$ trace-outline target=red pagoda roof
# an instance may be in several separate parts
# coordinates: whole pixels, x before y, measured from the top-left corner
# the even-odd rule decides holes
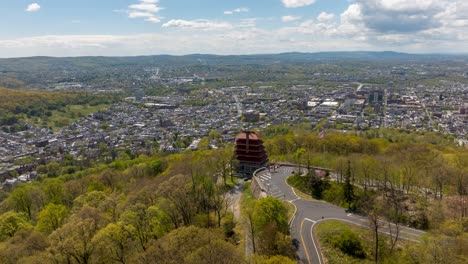
[[[236,140],[241,139],[242,139],[246,140],[248,135],[248,139],[251,140],[259,140],[261,139],[261,135],[260,135],[255,132],[252,132],[244,131],[242,132],[236,136]]]

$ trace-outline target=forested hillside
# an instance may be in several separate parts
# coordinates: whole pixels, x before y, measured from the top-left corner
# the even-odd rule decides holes
[[[246,189],[242,201],[232,195],[235,179],[231,177],[232,145],[221,149],[205,150],[169,155],[139,156],[119,155],[117,160],[101,164],[74,159],[70,154],[37,167],[39,175],[36,181],[0,191],[0,263],[294,263],[294,246],[289,235],[287,207],[279,200],[272,198],[254,200]],[[397,131],[380,131],[354,135],[328,132],[323,139],[311,131],[292,130],[283,127],[267,130],[265,144],[272,161],[285,161],[332,168],[337,177],[336,181],[317,178],[312,174],[302,179],[304,191],[316,195],[319,186],[321,198],[351,209],[376,215],[404,225],[431,230],[423,244],[395,248],[395,252],[415,252],[411,255],[417,262],[436,252],[424,251],[425,247],[440,247],[448,250],[456,263],[463,263],[467,256],[462,249],[467,240],[467,218],[468,156],[467,149],[453,146],[437,135],[412,135]],[[255,244],[254,256],[245,257],[246,242]],[[352,195],[346,196],[344,189],[351,184]],[[233,205],[241,206],[241,212],[235,210]]]
[[[38,169],[40,173],[39,179],[32,183],[19,185],[8,191],[1,191],[0,216],[0,263],[237,263],[244,263],[245,235],[242,220],[234,217],[231,207],[233,201],[228,192],[233,186],[233,179],[229,176],[232,147],[220,150],[201,151],[167,156],[156,155],[152,157],[141,156],[132,160],[121,160],[66,175],[69,167],[83,168],[83,162],[67,157],[59,163],[54,161]],[[269,247],[259,247],[258,253],[265,256],[258,258],[259,263],[266,263],[269,258],[279,254],[288,255],[274,258],[286,259],[293,254],[287,234],[286,210],[280,201],[277,215],[270,216],[267,211],[263,212],[270,204],[278,206],[278,200],[264,200],[260,205],[251,204],[256,216],[252,220],[251,224],[256,226],[256,237],[264,230],[271,236],[262,236],[262,241],[269,240]],[[277,218],[281,226],[268,225]],[[276,243],[281,243],[281,248],[275,247]],[[277,241],[276,237],[284,237]]]
[[[351,132],[344,134],[340,131],[327,131],[323,139],[316,133],[311,134],[306,131],[296,130],[285,127],[273,127],[266,132],[271,136],[265,142],[271,160],[301,164],[305,167],[318,166],[333,169],[324,176],[311,168],[306,176],[295,175],[288,179],[288,183],[295,187],[307,196],[332,203],[367,216],[372,231],[371,242],[380,246],[370,248],[370,254],[359,255],[354,250],[346,251],[345,245],[356,242],[365,244],[370,238],[355,238],[348,236],[324,236],[323,241],[335,251],[326,251],[334,258],[335,254],[348,256],[348,261],[355,263],[363,263],[365,255],[368,261],[377,259],[384,263],[466,263],[468,255],[465,249],[468,244],[468,149],[464,147],[454,147],[451,140],[434,133],[418,133],[401,130],[371,130],[359,133]],[[421,243],[411,244],[398,242],[401,226],[408,226],[428,231]],[[391,231],[396,238],[380,237],[376,235],[379,229],[387,227],[380,220],[384,220],[395,225]]]
[[[71,123],[75,119],[85,116],[90,113],[98,110],[100,105],[100,107],[119,101],[118,96],[112,95],[93,95],[80,92],[55,92],[33,91],[17,89],[9,89],[0,87],[0,126],[5,125],[11,126],[16,124],[20,121],[25,121],[37,125],[64,126]],[[72,105],[78,106],[77,109],[70,109]]]

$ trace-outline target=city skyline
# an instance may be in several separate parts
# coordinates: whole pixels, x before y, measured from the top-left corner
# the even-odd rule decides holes
[[[198,53],[228,55],[292,52],[351,51],[361,50],[374,51],[389,50],[412,53],[466,53],[468,37],[468,4],[460,0],[452,1],[419,0],[410,2],[399,0],[332,0],[267,0],[249,1],[245,0],[231,1],[145,0],[93,1],[89,0],[77,1],[39,0],[35,1],[0,1],[0,24],[9,26],[0,28],[0,57],[53,56],[125,56],[163,54],[180,55]]]

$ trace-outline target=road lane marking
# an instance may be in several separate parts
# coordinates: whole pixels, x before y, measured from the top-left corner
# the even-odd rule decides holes
[[[317,222],[308,218],[304,218],[304,220],[309,221],[313,223],[315,223]]]
[[[310,258],[306,245],[304,241],[303,234],[303,225],[305,221],[305,220],[306,219],[302,220],[300,228],[300,234],[301,240],[304,250],[305,251],[308,263],[311,264]]]
[[[319,264],[322,264],[322,259],[321,252],[319,252],[318,248],[315,242],[315,238],[313,234],[313,230],[314,226],[318,223],[316,222],[314,222],[311,227],[310,232],[311,237],[313,244],[314,247],[317,255],[318,261],[319,259]],[[320,222],[320,221],[321,220],[317,221]]]
[[[292,203],[296,201],[301,199],[302,198],[297,198],[292,200],[288,201],[291,203]]]
[[[313,226],[314,226],[320,222],[332,220],[334,220],[346,222],[363,228],[366,229],[372,230],[372,227],[368,225],[365,225],[350,221],[345,219],[339,218],[325,218],[327,219],[322,219],[317,221]],[[382,230],[382,227],[380,227],[378,232],[389,236],[395,237],[395,234],[392,234],[384,230]],[[400,239],[419,243],[421,241],[409,238],[402,236],[400,236]],[[315,243],[314,241],[314,245],[315,247]]]

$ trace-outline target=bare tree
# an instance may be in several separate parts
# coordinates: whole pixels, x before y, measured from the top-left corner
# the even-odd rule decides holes
[[[379,257],[379,232],[380,228],[379,217],[379,210],[377,207],[373,206],[373,207],[369,213],[368,216],[370,227],[373,231],[374,235],[374,258],[376,263],[378,263]]]
[[[226,213],[228,209],[231,204],[231,201],[229,196],[227,192],[225,192],[219,185],[215,185],[215,193],[212,198],[212,202],[213,208],[216,214],[217,218],[218,227],[221,227],[221,220],[222,218]]]

